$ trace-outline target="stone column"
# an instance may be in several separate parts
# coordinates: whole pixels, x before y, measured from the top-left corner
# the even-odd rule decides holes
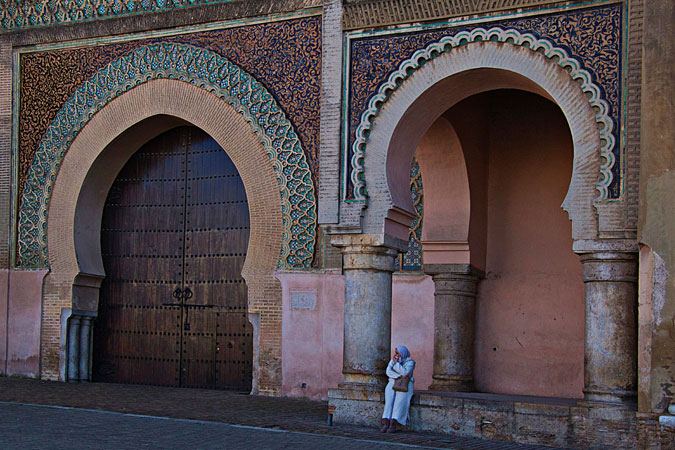
[[[425,272],[431,274],[435,287],[434,322],[434,360],[432,390],[457,391],[473,391],[473,356],[475,325],[475,302],[480,272],[466,264],[434,264],[425,266]]]
[[[381,389],[386,382],[385,370],[391,355],[391,310],[392,276],[398,251],[383,245],[377,245],[365,235],[339,235],[332,238],[332,244],[341,248],[343,257],[343,270],[345,279],[344,329],[343,375],[345,387]]]
[[[82,316],[80,320],[80,346],[79,369],[79,379],[82,381],[89,381],[90,379],[89,375],[90,371],[90,358],[91,326],[92,317],[86,316]]]
[[[79,368],[80,346],[80,316],[74,315],[69,318],[68,329],[68,381],[79,381]]]
[[[617,402],[626,399],[635,399],[637,384],[637,332],[636,328],[637,308],[637,254],[627,252],[595,252],[580,255],[584,273],[586,312],[585,323],[585,343],[584,392],[586,400],[594,401]]]

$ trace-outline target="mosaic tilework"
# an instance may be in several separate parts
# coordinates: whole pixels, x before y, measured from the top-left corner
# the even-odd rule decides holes
[[[52,0],[48,1],[40,0],[0,0],[0,26],[5,29],[14,29],[58,24],[62,23],[86,21],[88,20],[127,15],[136,13],[162,11],[191,6],[228,2],[233,0]]]
[[[446,43],[461,34],[470,36],[473,30],[499,28],[502,32],[490,37],[499,40],[516,38],[511,32],[521,36],[532,36],[523,41],[529,45],[538,40],[541,51],[547,51],[558,60],[557,54],[562,51],[571,65],[568,70],[577,70],[582,78],[588,76],[584,81],[598,101],[607,105],[605,114],[611,123],[601,124],[603,128],[608,129],[605,168],[599,187],[602,197],[610,199],[620,197],[622,177],[620,160],[619,135],[620,97],[621,5],[617,5],[509,20],[470,26],[437,29],[389,35],[377,35],[354,39],[350,43],[350,69],[348,117],[349,137],[346,150],[350,163],[346,170],[360,170],[359,157],[354,155],[357,130],[361,125],[372,99],[407,61],[412,61],[413,55],[444,39]],[[361,175],[350,172],[346,191],[349,198],[362,198],[366,193],[354,189],[354,182],[360,184]],[[459,42],[455,45],[461,45],[470,41]],[[414,63],[410,70],[415,70]]]
[[[162,39],[145,40],[89,47],[21,54],[21,71],[19,137],[19,192],[23,192],[26,177],[39,142],[61,107],[75,92],[78,87],[107,64],[141,46],[164,42],[171,42],[197,46],[219,54],[249,73],[271,93],[294,126],[300,138],[316,187],[318,183],[320,93],[321,71],[321,16],[313,16],[304,18],[175,36]]]
[[[416,216],[411,225],[410,229],[408,249],[406,253],[402,255],[402,270],[409,271],[418,271],[422,269],[422,243],[421,243],[423,219],[423,189],[422,178],[419,166],[417,160],[414,158],[411,166],[411,179],[410,183],[411,195],[416,214]]]
[[[164,43],[141,47],[107,65],[78,88],[75,93],[62,107],[41,140],[29,173],[20,205],[18,231],[19,264],[23,267],[47,267],[46,219],[54,180],[64,156],[75,137],[93,115],[114,98],[138,85],[157,78],[171,78],[191,83],[210,91],[231,105],[244,116],[256,133],[269,157],[277,177],[282,203],[283,225],[282,251],[279,266],[285,268],[306,268],[311,266],[316,234],[316,202],[311,175],[300,140],[286,116],[270,93],[250,75],[221,56],[210,51],[192,46]]]

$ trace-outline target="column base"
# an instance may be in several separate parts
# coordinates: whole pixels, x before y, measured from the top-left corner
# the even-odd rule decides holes
[[[383,374],[373,374],[368,372],[355,370],[343,370],[344,379],[342,383],[339,384],[340,389],[350,389],[383,390],[388,381],[387,377]]]
[[[439,391],[466,392],[470,392],[474,391],[473,380],[471,376],[446,376],[432,375],[433,381],[428,390]]]
[[[590,402],[613,403],[632,403],[636,402],[637,396],[637,392],[633,391],[614,389],[592,388],[583,388],[584,396],[584,401]]]

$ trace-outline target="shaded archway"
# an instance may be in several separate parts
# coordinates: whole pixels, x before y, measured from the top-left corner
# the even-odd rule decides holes
[[[282,219],[281,204],[276,176],[270,160],[258,138],[242,115],[229,105],[205,90],[181,81],[161,79],[147,82],[117,97],[100,110],[82,129],[69,148],[55,181],[47,224],[50,272],[45,289],[48,295],[56,295],[64,308],[71,307],[75,310],[95,310],[98,293],[97,280],[104,276],[100,253],[99,223],[107,191],[126,160],[145,142],[170,128],[186,123],[198,126],[217,141],[228,153],[240,174],[248,196],[251,221],[251,237],[243,273],[247,283],[249,299],[249,316],[256,329],[254,339],[254,391],[274,389],[274,366],[267,369],[273,372],[258,373],[257,356],[260,351],[275,352],[274,339],[258,339],[267,335],[267,327],[271,325],[262,309],[269,305],[280,305],[280,289],[274,275],[281,250]],[[65,347],[66,335],[61,333],[61,348]],[[55,343],[45,342],[43,347],[52,347]],[[262,350],[257,344],[262,341]]]

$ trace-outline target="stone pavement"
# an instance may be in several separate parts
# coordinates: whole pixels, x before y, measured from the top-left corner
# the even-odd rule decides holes
[[[225,391],[95,383],[61,383],[0,376],[0,448],[76,448],[80,449],[107,448],[233,448],[357,448],[388,449],[409,447],[497,450],[551,448],[498,442],[439,434],[404,432],[383,435],[373,428],[341,424],[330,427],[326,424],[327,402],[303,399],[277,398],[247,395]],[[60,408],[39,407],[34,405],[52,405]]]

